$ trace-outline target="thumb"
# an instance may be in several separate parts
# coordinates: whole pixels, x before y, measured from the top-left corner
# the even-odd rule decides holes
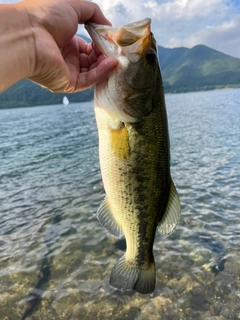
[[[69,2],[72,7],[77,15],[78,17],[78,23],[81,24],[85,23],[88,20],[98,24],[111,25],[111,23],[106,18],[97,4],[92,2],[75,0],[70,0]]]

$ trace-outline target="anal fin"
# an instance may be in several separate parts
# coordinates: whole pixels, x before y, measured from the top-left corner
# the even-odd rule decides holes
[[[97,212],[97,217],[101,225],[109,232],[114,236],[120,238],[123,236],[123,233],[121,229],[117,224],[112,214],[108,205],[107,198],[106,196],[105,198],[101,204]]]
[[[180,219],[181,207],[180,201],[177,192],[176,188],[172,180],[171,179],[170,188],[168,202],[163,216],[159,222],[158,227],[158,231],[159,231],[161,235],[165,236],[165,237],[170,235],[178,225]]]

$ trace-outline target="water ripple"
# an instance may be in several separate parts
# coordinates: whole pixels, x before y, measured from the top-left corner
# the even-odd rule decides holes
[[[121,293],[110,287],[108,281],[111,269],[124,252],[125,242],[111,237],[98,223],[95,214],[104,195],[98,160],[98,141],[92,103],[7,110],[0,111],[0,277],[0,318],[16,319],[29,317],[41,319],[114,319],[145,319],[151,315],[151,319],[225,319],[238,319],[240,314],[239,280],[240,276],[240,233],[239,214],[240,192],[240,119],[239,90],[230,90],[171,95],[166,95],[171,139],[172,175],[180,196],[182,207],[182,217],[179,227],[170,237],[163,240],[157,233],[154,248],[157,271],[157,287],[152,298],[133,293]]]

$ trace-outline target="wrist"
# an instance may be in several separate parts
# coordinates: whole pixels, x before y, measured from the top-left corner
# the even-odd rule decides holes
[[[31,26],[29,22],[27,10],[25,9],[24,2],[21,3],[0,5],[0,93],[18,81],[27,77],[31,74],[31,70],[34,64],[34,38]]]

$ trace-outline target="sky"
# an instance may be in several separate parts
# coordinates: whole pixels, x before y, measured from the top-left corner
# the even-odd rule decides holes
[[[240,58],[240,0],[94,0],[100,7],[107,18],[111,21],[114,26],[119,26],[140,20],[149,17],[152,21],[152,31],[159,45],[170,48],[179,47],[184,47],[191,48],[196,45],[202,44],[235,57]],[[16,0],[0,0],[0,3],[6,3],[17,2]],[[79,32],[86,34],[82,27],[79,27]]]

